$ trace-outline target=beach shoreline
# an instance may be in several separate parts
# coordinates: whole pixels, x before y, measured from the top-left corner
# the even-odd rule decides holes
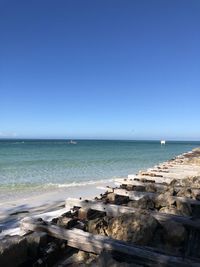
[[[200,227],[199,223],[200,191],[199,178],[200,180],[200,148],[196,148],[191,151],[184,153],[166,161],[158,164],[146,170],[142,170],[135,174],[131,174],[126,178],[118,178],[113,181],[96,184],[83,185],[78,187],[59,188],[59,190],[48,192],[43,195],[2,203],[0,207],[2,225],[4,228],[0,235],[1,239],[9,243],[9,236],[14,238],[26,236],[30,231],[36,230],[36,237],[38,230],[44,229],[50,236],[58,238],[63,241],[69,239],[67,230],[66,230],[66,238],[61,234],[64,229],[71,229],[70,223],[77,225],[69,231],[73,235],[74,230],[75,236],[80,233],[80,238],[90,235],[92,239],[88,241],[88,247],[79,243],[76,238],[70,241],[73,247],[78,248],[80,252],[75,251],[74,258],[71,259],[69,254],[66,254],[63,263],[64,265],[68,259],[76,262],[79,252],[85,253],[92,252],[97,256],[88,255],[88,261],[93,260],[97,267],[103,254],[104,243],[100,244],[103,248],[97,250],[91,246],[97,235],[107,242],[110,235],[113,239],[109,239],[117,250],[121,251],[121,243],[118,244],[118,240],[133,242],[132,246],[127,248],[126,253],[136,255],[134,245],[138,243],[142,252],[139,261],[146,264],[151,267],[151,263],[146,256],[145,251],[148,248],[142,245],[150,244],[150,253],[156,253],[155,263],[161,264],[160,256],[165,255],[167,262],[169,259],[169,265],[178,262],[180,266],[198,266],[199,260],[198,249],[191,253],[190,242],[197,244],[199,239],[192,241],[188,238],[193,232],[199,234]],[[187,246],[186,257],[182,257],[182,250]],[[117,262],[117,258],[113,257],[109,254],[111,258],[112,262]],[[125,241],[124,246],[130,246]],[[132,258],[133,263],[138,259]],[[196,256],[191,259],[190,254]],[[123,255],[122,260],[127,262]],[[138,233],[141,241],[138,241]],[[59,260],[56,266],[60,266]],[[29,242],[31,247],[33,241]],[[140,224],[139,228],[135,225]],[[156,230],[157,234],[153,235]],[[6,249],[10,250],[7,245]],[[174,233],[171,229],[175,229]],[[38,229],[38,224],[41,224]],[[148,234],[143,234],[147,231]]]
[[[6,201],[1,201],[0,206],[0,228],[2,232],[0,235],[0,237],[3,237],[3,232],[8,229],[14,228],[19,226],[19,223],[22,218],[29,215],[34,215],[42,213],[46,211],[53,211],[62,207],[64,202],[68,197],[75,198],[84,198],[91,199],[95,197],[100,195],[101,193],[105,192],[107,186],[113,187],[115,184],[114,179],[112,180],[99,181],[87,184],[81,184],[78,186],[64,187],[51,189],[46,192],[42,191],[39,195],[33,192],[31,196],[21,197],[23,196],[17,197],[16,195],[13,199]],[[6,235],[9,232],[5,232]]]
[[[21,219],[29,215],[34,215],[41,214],[47,211],[51,212],[63,207],[63,204],[67,198],[89,199],[93,199],[106,191],[108,187],[113,188],[120,184],[122,180],[127,178],[119,177],[120,178],[106,179],[98,181],[92,181],[76,183],[57,185],[59,186],[48,186],[45,191],[44,189],[39,190],[39,188],[30,192],[26,192],[23,196],[21,191],[18,196],[17,193],[7,200],[8,199],[1,199],[0,208],[0,228],[1,232],[0,236],[1,238],[8,233],[12,233],[12,228],[18,227]],[[182,158],[185,154],[189,154],[199,148],[194,148],[193,150],[176,156],[175,158]],[[165,162],[159,163],[156,166],[162,165],[174,160],[174,159],[169,159]],[[136,174],[129,174],[128,178],[134,177]],[[138,173],[142,172],[140,170]]]

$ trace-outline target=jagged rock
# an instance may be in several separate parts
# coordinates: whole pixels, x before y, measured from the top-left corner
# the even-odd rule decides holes
[[[150,196],[146,195],[147,196],[144,196],[138,200],[135,200],[128,202],[128,206],[131,207],[143,209],[154,209],[154,202]]]
[[[200,188],[200,176],[191,176],[189,177],[188,177],[180,181],[181,185],[187,187]]]
[[[196,200],[200,201],[200,194],[196,194],[195,197]]]
[[[71,228],[76,225],[77,221],[77,219],[74,219],[63,216],[62,216],[58,218],[57,225],[60,226],[61,226],[67,229]]]
[[[176,186],[177,182],[177,181],[178,180],[174,179],[170,182],[169,186],[172,187]]]
[[[189,203],[183,202],[179,200],[176,200],[176,206],[181,215],[186,216],[190,216],[192,215],[192,211],[191,206]]]
[[[102,252],[97,259],[98,260],[93,261],[89,266],[90,267],[107,267],[142,267],[142,265],[140,265],[133,263],[120,262],[115,260],[110,253],[106,252]]]
[[[158,224],[157,223],[156,219],[150,215],[151,214],[146,211],[141,211],[143,210],[130,214],[124,214],[118,217],[114,218],[111,219],[108,224],[108,229],[107,231],[108,235],[115,239],[123,240],[125,241],[132,242],[143,245],[148,244],[149,242],[152,238],[155,230]]]
[[[162,225],[164,231],[163,236],[164,240],[170,245],[176,246],[180,246],[186,239],[187,237],[187,233],[185,229],[182,225],[178,223],[173,221],[170,221],[163,224]]]
[[[159,208],[166,207],[171,207],[169,206],[174,205],[175,201],[171,195],[171,193],[167,191],[168,192],[166,192],[163,194],[161,194],[155,197],[154,200],[155,203],[155,207],[159,209]]]
[[[174,196],[178,193],[177,192],[173,186],[170,186],[166,189],[165,194],[166,195],[170,196]]]
[[[0,266],[9,266],[16,267],[26,262],[28,258],[27,247],[27,242],[26,238],[22,238],[18,236],[14,236],[12,237],[5,237],[5,239],[1,240],[0,245]]]
[[[181,215],[181,212],[174,206],[170,206],[172,207],[164,207],[159,210],[159,212],[164,213],[177,215]]]
[[[129,197],[127,196],[116,195],[115,193],[111,192],[112,193],[107,193],[105,200],[106,203],[110,203],[118,205],[125,204],[129,201]]]
[[[64,265],[60,264],[58,265],[60,266],[67,266],[69,265],[70,267],[72,266],[76,267],[74,266],[91,266],[90,263],[95,261],[95,260],[98,256],[92,253],[90,253],[82,251],[78,251],[78,253],[74,253],[71,257],[67,258],[64,262]]]
[[[134,191],[144,192],[145,190],[145,186],[134,186],[133,190],[134,188]]]
[[[192,190],[189,188],[183,188],[181,189],[177,192],[177,196],[180,197],[185,197],[192,198],[193,194]]]
[[[41,232],[33,232],[33,233],[26,236],[28,252],[28,255],[31,257],[37,257],[41,246],[43,246],[47,244],[47,233]]]
[[[96,234],[107,235],[108,222],[108,218],[106,217],[102,217],[104,218],[97,218],[93,220],[89,220],[86,228],[88,232],[93,233],[91,234]]]
[[[120,187],[122,189],[129,190],[127,191],[132,191],[134,189],[134,185],[128,184],[121,184]]]
[[[145,185],[147,186],[145,187],[147,192],[153,192],[151,193],[157,192],[157,189],[154,184],[147,184],[149,185]]]

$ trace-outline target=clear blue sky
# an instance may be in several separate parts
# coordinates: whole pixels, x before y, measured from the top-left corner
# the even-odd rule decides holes
[[[177,139],[200,140],[200,0],[194,0],[68,0],[17,0],[0,0],[0,137],[73,138],[156,139]]]

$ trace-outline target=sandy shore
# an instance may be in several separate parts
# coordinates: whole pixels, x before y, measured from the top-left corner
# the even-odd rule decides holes
[[[22,198],[16,197],[11,200],[7,201],[5,200],[0,202],[0,232],[1,230],[0,238],[7,234],[11,233],[11,231],[6,231],[4,230],[12,229],[18,227],[20,220],[25,217],[29,215],[35,215],[55,211],[64,207],[65,201],[68,197],[75,198],[84,198],[91,199],[97,196],[106,191],[106,186],[114,187],[114,181],[104,181],[102,182],[78,186],[67,187],[57,188],[51,190],[47,192],[36,192],[30,196]],[[50,213],[50,217],[54,215],[54,213]]]
[[[200,227],[199,223],[200,213],[200,149],[194,149],[193,151],[185,153],[153,167],[128,176],[127,178],[121,178],[114,181],[83,185],[76,187],[59,188],[39,195],[5,202],[0,205],[2,227],[1,238],[5,237],[2,241],[2,260],[12,263],[19,258],[18,254],[20,248],[25,252],[20,259],[20,263],[31,262],[48,264],[44,266],[64,267],[71,266],[86,266],[90,267],[99,266],[121,266],[122,262],[131,267],[133,263],[140,267],[149,266],[183,266],[187,267],[200,265],[199,247]],[[12,251],[14,246],[17,252],[13,253],[11,258],[7,253]],[[120,255],[111,253],[111,250],[122,253]],[[34,251],[36,243],[40,250]],[[76,248],[72,253],[66,249]],[[125,257],[123,253],[131,257]],[[32,255],[30,260],[30,250]]]

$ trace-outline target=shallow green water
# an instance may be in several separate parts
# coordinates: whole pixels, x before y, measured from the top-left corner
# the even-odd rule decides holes
[[[177,155],[190,150],[200,145],[200,142],[167,142],[165,146],[161,146],[159,141],[98,141],[78,140],[77,144],[68,144],[68,140],[0,140],[0,190],[23,190],[29,188],[43,188],[64,186],[68,186],[71,184],[86,183],[89,181],[95,181],[125,176],[129,174],[138,172],[141,169],[145,169],[158,163],[169,159]]]

